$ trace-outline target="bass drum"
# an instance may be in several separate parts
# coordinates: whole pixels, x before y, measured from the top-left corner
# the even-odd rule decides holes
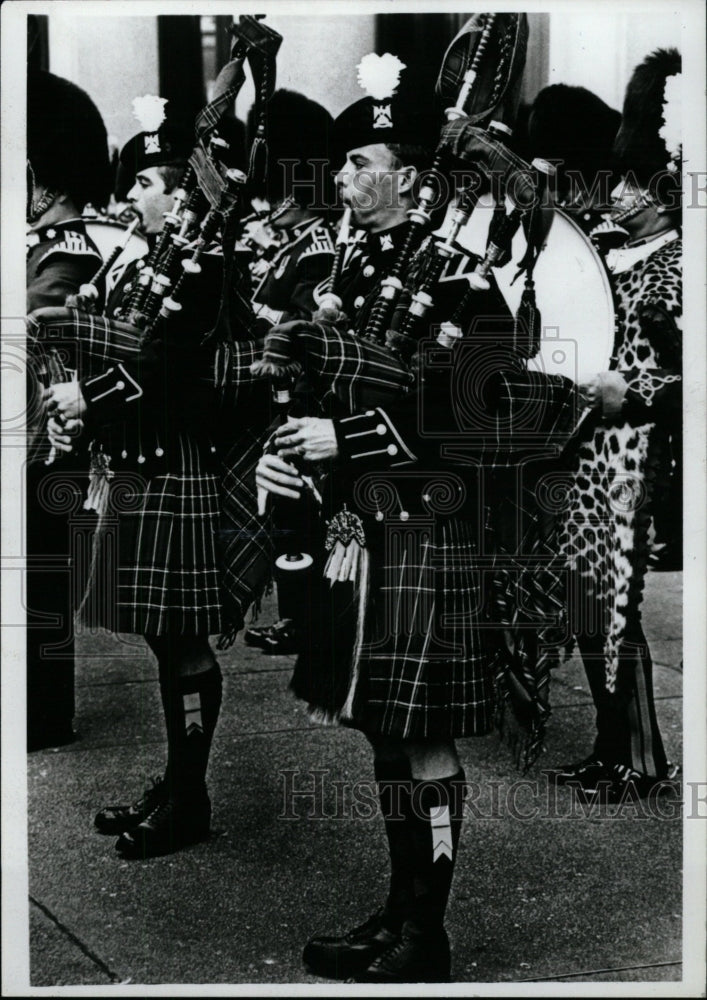
[[[125,236],[127,226],[116,220],[105,218],[84,218],[85,227],[88,235],[96,245],[104,260],[108,258],[115,248]],[[113,266],[108,273],[106,281],[106,295],[108,295],[120,278],[127,264],[145,256],[148,251],[147,240],[134,232],[130,239]]]
[[[609,368],[614,347],[615,315],[613,295],[605,266],[590,241],[577,224],[559,209],[544,209],[549,225],[533,274],[542,330],[540,350],[527,364],[529,369],[550,374],[560,374],[580,383]],[[519,263],[526,251],[526,240],[521,227],[513,240],[511,262],[493,271],[498,287],[513,315],[517,314],[524,286],[523,274],[514,282]],[[465,248],[484,258],[493,203],[490,195],[481,199],[471,218],[459,235],[458,242]]]

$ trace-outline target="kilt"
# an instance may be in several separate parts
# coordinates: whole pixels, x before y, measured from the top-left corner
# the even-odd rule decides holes
[[[482,582],[478,563],[478,526],[458,517],[439,520],[433,530],[412,531],[401,546],[370,546],[370,586],[366,604],[363,647],[356,663],[352,663],[356,624],[350,611],[355,603],[349,584],[337,584],[317,594],[321,615],[313,608],[312,624],[323,633],[313,637],[297,662],[291,685],[296,695],[308,701],[315,716],[336,716],[339,721],[370,734],[417,740],[443,740],[489,733],[494,725],[495,695],[493,660],[484,629],[480,628],[483,613]],[[328,695],[334,688],[341,703],[342,692],[348,693],[351,714],[341,714],[341,705],[333,705]],[[343,685],[335,679],[342,671],[349,673]]]
[[[134,471],[116,472],[111,482],[108,504],[101,517],[94,540],[91,576],[79,613],[81,623],[88,627],[101,627],[117,632],[157,635],[171,634],[204,635],[220,633],[223,629],[217,543],[219,512],[219,481],[206,462],[207,449],[190,434],[177,431],[170,471],[145,477]]]

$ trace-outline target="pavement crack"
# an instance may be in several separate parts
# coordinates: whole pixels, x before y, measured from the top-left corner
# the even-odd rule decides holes
[[[120,975],[114,971],[83,942],[42,903],[29,894],[29,901],[41,911],[74,945],[110,979],[112,983],[122,983]]]
[[[604,975],[622,972],[639,971],[657,968],[681,966],[682,961],[665,961],[661,962],[634,965],[586,970],[579,972],[567,972],[559,974],[533,978],[526,978],[515,980],[515,982],[522,983],[554,981],[580,977],[593,977],[599,975]]]

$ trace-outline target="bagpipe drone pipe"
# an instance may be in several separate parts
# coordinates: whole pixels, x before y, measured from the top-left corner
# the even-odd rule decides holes
[[[171,211],[166,214],[164,227],[145,258],[130,265],[132,280],[115,288],[104,314],[96,313],[97,292],[130,235],[111,253],[91,283],[85,286],[63,306],[37,310],[27,318],[28,346],[41,376],[49,384],[53,377],[92,380],[111,368],[119,372],[118,382],[107,385],[107,396],[113,395],[116,406],[138,400],[144,395],[140,376],[153,369],[176,376],[178,367],[184,374],[192,395],[213,388],[218,400],[227,397],[225,373],[234,367],[226,346],[248,341],[254,318],[250,309],[248,276],[241,272],[234,251],[235,239],[252,184],[266,165],[267,103],[275,88],[275,56],[283,38],[255,17],[241,16],[230,30],[233,37],[230,61],[223,67],[215,84],[213,97],[195,120],[195,143]],[[257,131],[252,145],[248,175],[223,163],[227,143],[219,134],[220,123],[232,106],[245,80],[244,64],[248,62],[255,85]],[[242,369],[245,374],[258,351],[251,344]],[[195,365],[189,366],[190,351],[194,351]]]
[[[483,405],[498,410],[490,435],[493,448],[499,449],[499,426],[504,448],[514,449],[510,418],[522,413],[525,427],[531,410],[538,438],[551,430],[565,433],[571,421],[570,387],[564,377],[528,369],[540,346],[541,324],[532,275],[551,223],[541,201],[547,166],[541,160],[529,165],[509,148],[527,47],[527,20],[523,14],[479,14],[470,19],[446,51],[437,84],[437,95],[449,106],[431,170],[425,172],[399,253],[372,301],[368,301],[353,321],[341,312],[342,299],[338,289],[348,234],[348,217],[342,223],[330,283],[311,322],[297,321],[274,327],[267,336],[263,356],[253,370],[282,385],[300,369],[321,395],[334,394],[349,410],[391,404],[417,387],[421,370],[426,379],[435,376],[419,356],[447,350],[454,368],[461,343],[468,350],[475,333],[474,316],[488,314],[493,295],[493,271],[510,263],[516,233],[523,233],[525,246],[517,271],[524,276],[523,295],[503,334],[504,350],[488,352],[488,340],[477,339],[476,357],[485,372],[494,367],[486,380]],[[483,198],[491,195],[494,205],[484,248],[478,256],[471,255],[459,239]],[[463,292],[450,306],[446,282],[462,256],[466,258]],[[459,180],[443,226],[433,233],[433,212],[443,201],[451,178]],[[547,406],[548,386],[557,405]],[[567,407],[556,402],[566,396]]]

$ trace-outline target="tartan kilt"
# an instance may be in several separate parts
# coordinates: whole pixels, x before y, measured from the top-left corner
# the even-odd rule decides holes
[[[203,635],[220,633],[223,629],[219,563],[217,557],[217,535],[219,524],[219,483],[217,475],[206,466],[205,448],[186,432],[176,432],[171,471],[145,477],[134,471],[116,472],[110,483],[109,499],[95,534],[90,581],[78,615],[83,625],[119,632],[156,635],[172,634]]]
[[[486,633],[480,626],[483,613],[482,582],[478,559],[477,526],[461,518],[439,520],[431,531],[411,532],[401,547],[370,546],[370,585],[364,618],[364,642],[358,662],[352,663],[356,624],[350,612],[355,602],[350,584],[335,584],[320,591],[322,614],[313,616],[314,625],[325,633],[312,641],[298,659],[291,685],[296,695],[308,701],[315,717],[334,718],[372,735],[384,735],[402,739],[451,739],[489,733],[494,726],[495,692],[493,660]],[[341,712],[342,693],[349,692],[350,714]],[[349,672],[343,684],[336,674]],[[340,704],[332,704],[331,691]]]

